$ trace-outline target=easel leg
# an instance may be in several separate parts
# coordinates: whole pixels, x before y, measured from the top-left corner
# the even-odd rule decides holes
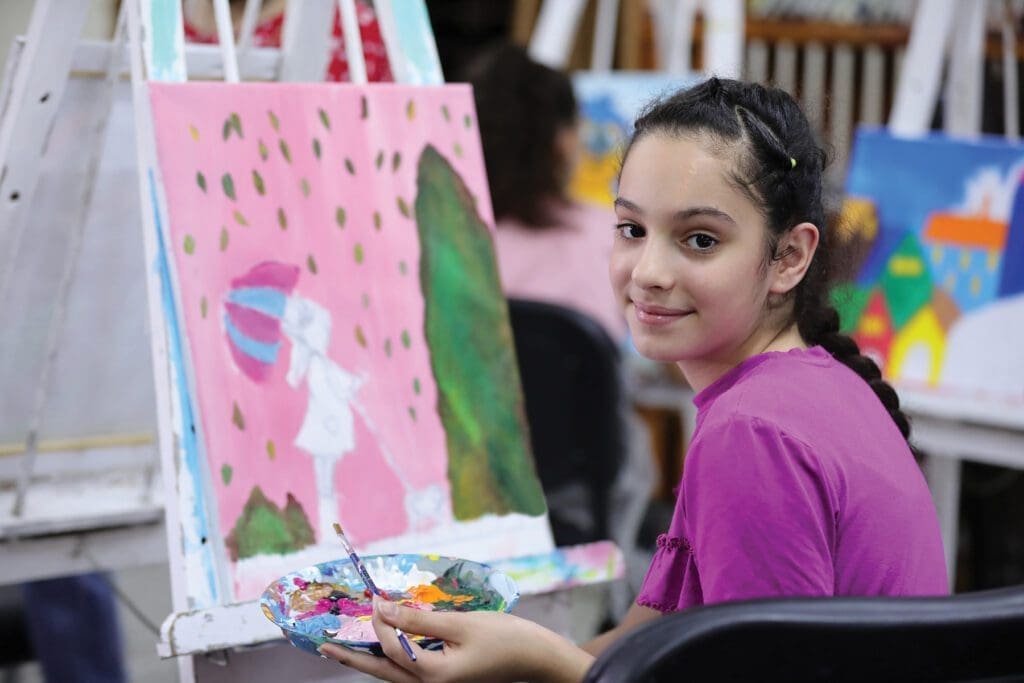
[[[938,455],[929,455],[924,467],[926,476],[935,502],[941,529],[949,580],[951,589],[955,586],[961,476],[961,461],[957,458]]]

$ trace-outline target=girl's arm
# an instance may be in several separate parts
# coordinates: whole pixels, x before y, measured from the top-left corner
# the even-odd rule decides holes
[[[633,603],[624,618],[617,626],[594,638],[583,646],[584,650],[595,657],[599,655],[613,642],[628,632],[641,625],[660,617],[662,613],[654,609]]]

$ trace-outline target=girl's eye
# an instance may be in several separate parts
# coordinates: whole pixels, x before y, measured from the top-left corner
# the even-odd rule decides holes
[[[718,244],[718,240],[711,236],[703,233],[699,233],[689,236],[685,241],[686,245],[698,251],[710,251],[714,246]]]
[[[621,223],[616,225],[616,229],[619,234],[619,236],[625,239],[638,239],[645,236],[645,230],[639,226],[633,223]]]

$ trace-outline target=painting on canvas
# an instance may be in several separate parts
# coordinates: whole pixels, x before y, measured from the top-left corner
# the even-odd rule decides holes
[[[579,127],[581,148],[577,166],[571,182],[571,193],[579,200],[610,207],[614,201],[622,148],[632,133],[634,120],[643,107],[651,100],[697,82],[697,75],[684,76],[653,72],[617,72],[613,73],[581,72],[573,75],[573,84],[580,112]]]
[[[341,554],[330,525],[339,520],[361,552],[427,552],[486,559],[547,551],[552,547],[543,495],[533,467],[505,301],[499,286],[491,243],[492,216],[471,94],[467,86],[437,87],[200,83],[150,85],[159,167],[167,205],[165,242],[195,437],[182,481],[196,487],[201,503],[180,522],[205,527],[200,543],[214,546],[201,569],[211,587],[189,586],[197,604],[255,598],[276,576]]]
[[[977,401],[1024,406],[1024,371],[1018,360],[1024,337],[1024,147],[995,137],[963,142],[936,135],[920,139],[897,139],[883,131],[861,130],[855,142],[837,240],[851,262],[849,280],[833,292],[845,328],[880,365],[886,376],[904,386]]]

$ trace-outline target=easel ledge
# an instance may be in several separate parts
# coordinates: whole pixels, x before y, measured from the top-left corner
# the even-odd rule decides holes
[[[257,599],[246,602],[172,614],[163,622],[157,652],[163,658],[204,654],[237,648],[250,647],[283,640],[280,630],[263,615]],[[582,586],[595,585],[623,578],[625,572],[624,559],[620,550],[610,540],[557,549],[549,553],[490,562],[492,566],[506,573],[515,580],[523,597],[537,596]]]

